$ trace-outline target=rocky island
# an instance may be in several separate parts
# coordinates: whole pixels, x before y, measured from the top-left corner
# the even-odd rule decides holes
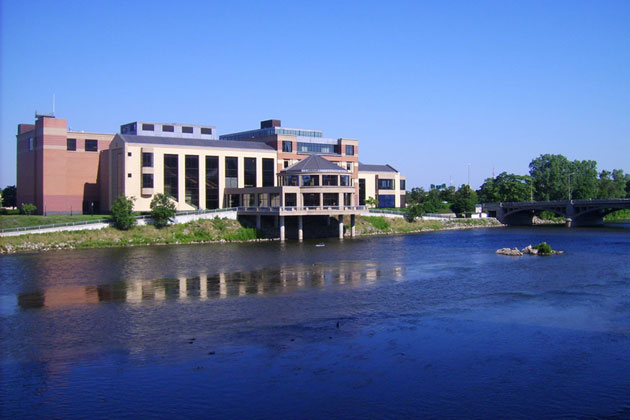
[[[517,248],[502,248],[497,250],[496,253],[501,255],[514,256],[533,255],[544,256],[548,256],[558,254],[563,254],[564,251],[553,250],[545,241],[539,244],[534,246],[530,245],[520,250]]]

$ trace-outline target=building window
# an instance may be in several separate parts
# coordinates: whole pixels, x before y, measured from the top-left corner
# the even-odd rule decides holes
[[[182,129],[182,133],[186,133],[191,134],[193,133],[193,127],[187,126],[183,126]]]
[[[379,205],[378,203],[378,207],[383,208],[394,208],[395,206],[395,196],[393,195],[379,195],[378,199]]]
[[[344,206],[351,206],[353,205],[352,200],[352,193],[344,193]]]
[[[325,186],[337,186],[338,184],[338,176],[336,175],[322,175],[322,185]]]
[[[350,177],[349,175],[341,175],[340,178],[340,185],[343,186],[351,186]]]
[[[365,179],[359,179],[359,205],[365,205],[366,193]]]
[[[28,142],[28,150],[30,151],[34,150],[34,139],[33,137],[29,137]]]
[[[352,163],[348,162],[347,164],[346,162],[346,168],[348,171],[352,171]]]
[[[305,193],[304,195],[303,193],[303,198],[304,206],[309,207],[318,207],[321,205],[320,200],[320,194],[318,193]]]
[[[85,142],[85,151],[90,152],[97,152],[98,150],[98,141],[96,140],[86,139]]]
[[[303,175],[302,178],[302,186],[319,186],[319,176],[317,175]]]
[[[292,142],[290,141],[282,141],[282,151],[284,152],[291,153],[292,151]]]
[[[326,206],[336,206],[340,205],[338,200],[339,196],[337,193],[324,193],[323,196],[323,205]]]
[[[262,182],[264,187],[270,186],[274,186],[275,171],[274,166],[274,159],[263,158],[262,162],[263,168],[262,167],[263,172],[262,175],[263,177]]]
[[[199,207],[199,155],[185,155],[185,202],[194,207]]]
[[[226,182],[225,188],[238,188],[238,157],[225,157],[225,184]]]
[[[394,180],[392,179],[379,179],[378,182],[378,189],[381,190],[394,190]]]
[[[268,207],[269,205],[269,194],[265,193],[259,193],[258,196],[258,206],[263,207]]]
[[[153,179],[154,181],[153,174],[142,174],[142,188],[145,189],[152,189],[154,186]]]
[[[165,132],[174,132],[174,126],[172,125],[163,125],[162,127],[162,131]]]
[[[401,190],[405,191],[406,189],[406,180],[402,179],[400,181],[400,190]]]
[[[142,130],[145,131],[154,131],[154,125],[152,124],[142,124]]]
[[[334,145],[330,144],[314,143],[310,143],[298,142],[298,152],[301,153],[327,154],[333,154],[337,153]]]
[[[211,135],[212,133],[212,129],[210,128],[201,128],[200,133],[201,131],[201,134],[207,135]]]
[[[256,158],[244,158],[244,187],[257,187],[256,172]]]
[[[289,161],[285,160],[283,164],[283,167],[286,168],[289,166]]]
[[[147,152],[143,152],[142,155],[142,167],[153,167],[153,153]]]
[[[177,201],[179,201],[178,194],[178,155],[172,154],[164,154],[164,193],[172,197]]]
[[[131,178],[132,177],[132,173],[128,173],[128,178]]]
[[[283,177],[283,186],[298,186],[298,176],[294,175],[287,175]]]
[[[285,193],[284,195],[285,197],[285,201],[284,206],[287,207],[293,207],[297,206],[297,194],[295,193]]]
[[[345,154],[349,156],[353,156],[354,154],[354,146],[352,145],[346,145],[345,148]]]
[[[128,152],[127,156],[128,154],[128,157],[130,157],[132,156],[132,152]]]
[[[219,158],[216,156],[206,156],[206,209],[215,209],[219,208]]]
[[[74,138],[68,138],[67,141],[67,151],[76,151],[76,139]]]

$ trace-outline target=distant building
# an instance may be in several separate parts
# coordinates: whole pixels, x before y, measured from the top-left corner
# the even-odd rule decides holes
[[[367,198],[374,198],[378,202],[377,207],[386,208],[400,208],[406,206],[406,178],[399,173],[396,169],[389,165],[379,165],[359,163],[359,204],[364,205]]]
[[[108,212],[114,200],[120,195],[136,197],[135,210],[148,212],[152,197],[157,193],[165,193],[173,199],[178,210],[209,209],[243,206],[288,207],[341,207],[362,205],[369,196],[376,198],[380,207],[401,207],[405,205],[405,178],[390,165],[363,165],[359,163],[358,139],[327,138],[318,130],[287,128],[278,120],[262,121],[259,129],[222,135],[217,139],[216,126],[135,121],[121,125],[119,134],[73,132],[67,130],[67,120],[49,115],[37,115],[35,124],[19,124],[17,138],[17,185],[18,203],[34,203],[41,214]]]

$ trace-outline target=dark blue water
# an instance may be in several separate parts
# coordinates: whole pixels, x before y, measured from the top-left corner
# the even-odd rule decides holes
[[[315,242],[205,245],[51,252],[0,256],[0,416],[7,418],[43,417],[84,418],[190,417],[242,419],[302,418],[307,419],[349,418],[548,419],[630,418],[630,231],[626,228],[584,229],[548,228],[513,229],[497,228],[326,242],[326,247],[315,247]],[[507,257],[494,254],[497,248],[534,244],[545,241],[567,253],[551,257]]]

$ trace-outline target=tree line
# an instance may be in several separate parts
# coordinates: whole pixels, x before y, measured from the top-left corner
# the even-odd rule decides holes
[[[596,161],[590,160],[579,160],[569,161],[564,155],[544,154],[532,160],[529,165],[529,175],[518,175],[504,172],[493,178],[487,178],[478,191],[479,202],[508,202],[531,201],[546,201],[576,199],[607,199],[630,198],[630,174],[626,174],[620,169],[598,171]]]
[[[603,199],[630,198],[630,175],[620,169],[598,171],[596,160],[570,161],[563,155],[544,154],[530,161],[528,175],[520,175],[504,172],[493,178],[488,178],[476,192],[467,185],[463,185],[458,188],[452,186],[445,188],[433,188],[427,191],[420,187],[413,188],[407,195],[408,210],[413,217],[426,213],[445,213],[450,212],[458,214],[474,212],[476,203],[501,202],[546,201],[574,199]]]

